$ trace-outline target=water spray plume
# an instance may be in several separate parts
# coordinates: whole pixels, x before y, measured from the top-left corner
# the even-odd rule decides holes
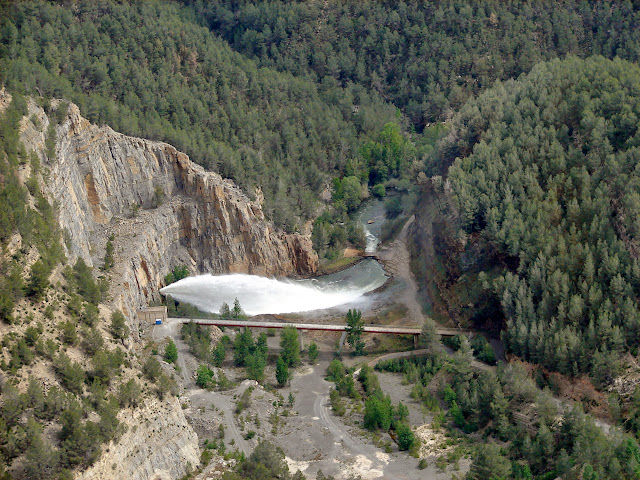
[[[314,279],[302,280],[276,279],[244,274],[218,275],[203,275],[187,278],[163,288],[160,292],[165,295],[171,295],[175,300],[192,304],[204,311],[218,313],[223,302],[231,303],[237,297],[247,315],[290,313],[324,309],[365,301],[364,294],[381,286],[387,280],[384,271],[376,261],[366,260],[346,271]]]

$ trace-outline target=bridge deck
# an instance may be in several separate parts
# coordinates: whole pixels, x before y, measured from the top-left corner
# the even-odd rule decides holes
[[[185,319],[171,318],[168,320],[184,323],[195,323],[201,325],[233,327],[264,328],[271,328],[280,329],[292,326],[300,330],[314,330],[342,332],[346,330],[346,325],[332,324],[317,324],[301,323],[273,322],[242,320],[202,319]],[[421,328],[415,327],[398,327],[386,326],[364,325],[364,333],[371,333],[399,334],[410,335],[419,335],[421,332]],[[438,328],[438,333],[443,336],[454,336],[458,334],[469,333],[469,331],[460,329],[450,328]]]

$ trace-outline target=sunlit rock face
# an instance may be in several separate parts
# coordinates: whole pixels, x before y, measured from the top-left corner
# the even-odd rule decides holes
[[[106,480],[117,479],[140,480],[170,480],[182,477],[201,462],[197,435],[187,421],[179,401],[174,397],[167,396],[164,400],[147,399],[145,404],[135,410],[125,410],[120,416],[123,423],[127,425],[127,431],[114,443],[109,444],[98,461],[79,476],[79,480]]]
[[[113,234],[115,249],[115,265],[110,272],[112,302],[132,320],[136,309],[158,298],[157,290],[163,286],[164,275],[177,265],[186,265],[192,273],[243,273],[274,276],[309,274],[316,271],[318,260],[308,237],[278,232],[265,218],[259,203],[253,202],[231,181],[192,163],[186,155],[167,144],[122,135],[105,126],[96,126],[81,116],[76,105],[70,105],[66,118],[57,126],[56,159],[46,159],[44,142],[49,120],[42,109],[31,101],[29,115],[38,117],[43,128],[37,129],[26,119],[23,126],[23,140],[27,148],[35,151],[49,171],[47,189],[58,210],[60,224],[64,232],[68,257],[72,261],[81,256],[89,265],[102,266],[107,239]]]

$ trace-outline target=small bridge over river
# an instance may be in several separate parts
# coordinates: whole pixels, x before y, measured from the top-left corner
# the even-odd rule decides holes
[[[288,327],[294,327],[300,331],[321,331],[342,332],[340,340],[340,349],[341,351],[347,332],[347,326],[344,324],[320,324],[302,323],[261,321],[230,319],[225,320],[221,319],[196,319],[169,318],[169,322],[188,323],[194,323],[204,326],[262,328],[282,329]],[[363,329],[365,333],[372,333],[402,335],[413,335],[414,341],[414,345],[418,346],[418,338],[421,332],[421,328],[415,327],[371,325],[364,325]],[[460,334],[468,334],[473,333],[469,330],[451,328],[437,328],[437,332],[442,336],[454,336]],[[301,350],[303,347],[303,337],[300,335]]]

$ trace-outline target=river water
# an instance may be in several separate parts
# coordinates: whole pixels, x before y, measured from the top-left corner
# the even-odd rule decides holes
[[[246,314],[250,315],[304,312],[334,308],[345,310],[349,308],[365,308],[373,301],[373,296],[366,294],[382,286],[388,278],[383,268],[376,260],[366,259],[343,271],[310,279],[278,279],[246,274],[202,275],[186,278],[161,289],[162,294],[172,296],[176,301],[190,303],[203,311],[218,313],[223,301],[232,306],[237,297]],[[367,239],[366,253],[375,253],[378,243],[378,238],[384,218],[384,207],[381,201],[375,200],[364,205],[358,217],[364,228]]]
[[[379,200],[370,200],[362,207],[357,217],[364,229],[366,238],[366,244],[365,253],[375,253],[378,247],[382,226],[385,221],[385,212],[384,203]]]

